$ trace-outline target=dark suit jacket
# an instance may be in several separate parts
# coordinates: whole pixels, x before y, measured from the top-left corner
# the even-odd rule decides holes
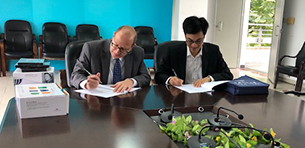
[[[83,47],[82,51],[79,58],[76,63],[73,71],[71,75],[71,85],[77,88],[80,88],[80,83],[84,80],[86,80],[88,75],[83,69],[84,68],[91,72],[93,74],[100,72],[101,76],[100,78],[103,84],[107,84],[109,72],[110,60],[111,59],[110,46],[111,40],[107,39],[102,41],[101,40],[93,41],[86,42]],[[146,67],[143,60],[144,56],[144,51],[140,46],[135,46],[129,54],[124,57],[125,63],[125,70],[124,75],[122,79],[130,78],[134,78],[137,82],[138,86],[142,87],[150,84],[150,76]]]
[[[175,45],[168,47],[166,55],[165,55],[160,64],[157,71],[155,76],[155,80],[157,84],[165,84],[166,80],[171,76],[175,76],[172,70],[173,68],[177,75],[177,76],[185,82],[186,70],[186,62],[187,46],[185,42],[180,43],[182,44]],[[233,76],[228,67],[221,54],[217,45],[212,44],[208,43],[204,43],[203,47],[202,48],[202,76],[203,78],[209,75],[213,77],[215,81],[220,80],[232,80]]]

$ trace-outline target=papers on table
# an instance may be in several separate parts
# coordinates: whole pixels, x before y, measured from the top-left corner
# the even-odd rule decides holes
[[[181,86],[173,86],[175,87],[189,93],[200,93],[204,92],[213,91],[213,88],[218,85],[228,82],[230,81],[226,80],[225,81],[221,81],[207,82],[201,85],[201,87],[194,87],[194,85],[192,84],[185,84]]]
[[[99,84],[99,85],[96,89],[90,90],[83,89],[77,90],[74,91],[76,92],[92,95],[101,97],[106,98],[107,98],[119,95],[129,93],[126,91],[123,93],[119,93],[113,92],[114,88],[111,87],[112,85],[113,84],[109,85],[103,85]],[[140,87],[136,88],[133,88],[129,91],[132,92],[140,89]]]

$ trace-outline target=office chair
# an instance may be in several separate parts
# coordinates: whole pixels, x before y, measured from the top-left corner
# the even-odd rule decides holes
[[[296,56],[284,55],[283,58],[282,56],[278,62],[277,69],[275,77],[274,86],[274,88],[276,88],[278,80],[279,75],[280,73],[295,77],[297,78],[295,89],[296,92],[300,92],[302,89],[303,80],[305,77],[305,41],[301,49]],[[282,62],[284,59],[285,58],[296,58],[296,61],[294,66],[288,65],[283,65]]]
[[[144,26],[136,26],[135,29],[137,33],[137,37],[136,44],[144,49],[144,54],[145,54],[144,58],[147,59],[153,59],[154,57],[154,51],[157,44],[157,40],[154,35],[154,32],[152,27]]]
[[[6,60],[9,59],[31,58],[37,58],[37,47],[35,38],[35,34],[32,34],[32,29],[30,24],[28,21],[20,20],[7,20],[4,27],[5,33],[1,35],[2,39],[0,40],[1,56],[1,61],[3,76],[6,76],[6,72],[7,68]]]
[[[61,70],[60,73],[61,82],[61,86],[65,88],[70,87],[72,86],[70,82],[71,73],[73,72],[74,66],[76,62],[76,61],[79,57],[83,46],[86,41],[76,41],[68,44],[65,51],[65,70]]]
[[[63,60],[65,56],[65,49],[67,44],[71,41],[71,37],[67,35],[67,29],[65,25],[61,23],[54,23],[50,22],[44,24],[42,30],[43,35],[40,35],[39,38],[39,54],[40,58],[55,60],[60,59],[58,60]]]
[[[102,37],[100,35],[98,26],[94,25],[86,24],[79,24],[76,28],[76,36],[73,37],[74,42],[75,41],[88,40],[99,40],[101,39],[102,41]]]
[[[168,42],[164,42],[160,44],[158,44],[154,53],[154,71],[157,71],[158,70],[158,66],[159,67],[163,57],[166,55],[168,47],[176,45],[181,44],[186,41],[166,41]]]

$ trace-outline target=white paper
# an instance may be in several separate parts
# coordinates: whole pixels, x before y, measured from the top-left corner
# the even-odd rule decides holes
[[[97,88],[92,90],[89,90],[85,89],[75,90],[75,92],[76,92],[92,95],[101,97],[106,98],[107,98],[119,95],[129,93],[126,91],[123,92],[125,93],[119,93],[113,92],[114,90],[115,89],[111,87],[112,85],[113,84],[109,85],[103,85],[99,84]],[[140,87],[136,87],[138,88],[133,88],[129,91],[132,92],[140,89]]]
[[[201,87],[194,87],[194,84],[185,84],[181,86],[173,86],[175,87],[189,93],[199,93],[213,91],[213,87],[214,87],[221,84],[228,82],[230,81],[226,80],[225,81],[221,81],[207,82],[201,85]]]

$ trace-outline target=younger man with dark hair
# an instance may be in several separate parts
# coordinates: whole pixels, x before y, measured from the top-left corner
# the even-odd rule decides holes
[[[187,41],[180,44],[168,47],[167,53],[162,60],[162,61],[155,76],[155,80],[157,84],[177,85],[178,86],[182,85],[183,83],[188,84],[194,84],[195,87],[200,87],[202,83],[221,80],[230,80],[234,78],[228,67],[221,54],[217,45],[212,44],[208,43],[204,43],[204,39],[209,26],[207,21],[204,17],[199,18],[195,16],[192,16],[185,19],[183,23],[183,28],[186,40]]]

